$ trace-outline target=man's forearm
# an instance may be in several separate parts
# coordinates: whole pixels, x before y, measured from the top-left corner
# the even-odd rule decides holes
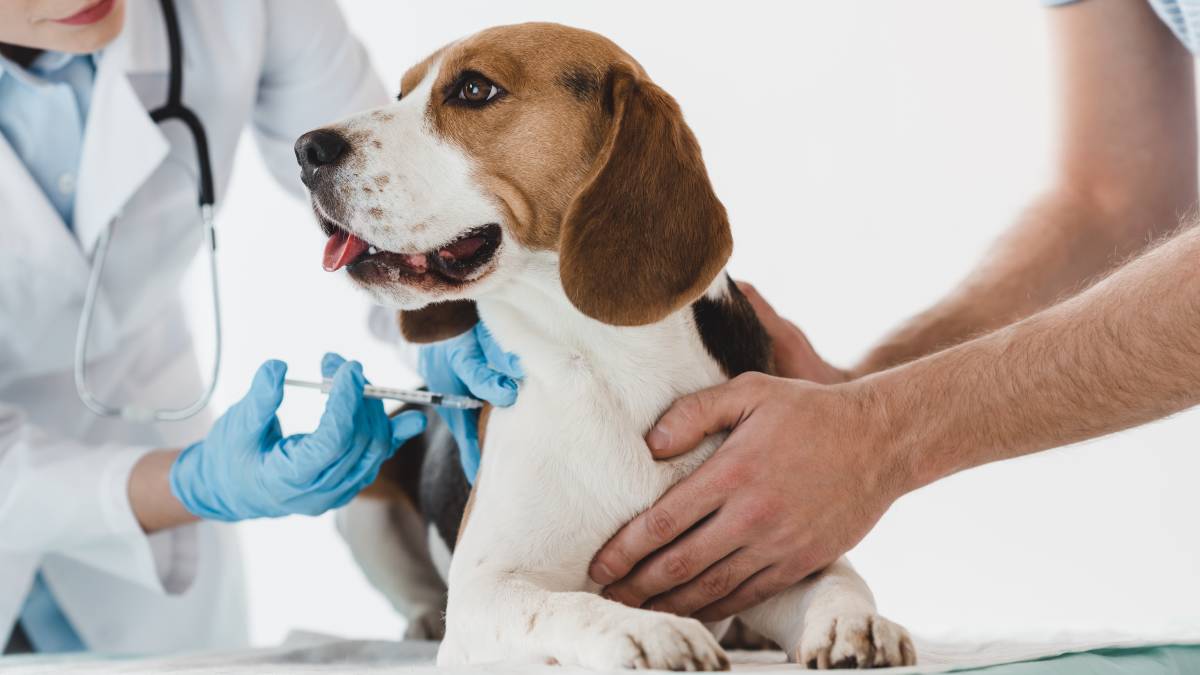
[[[903,473],[910,476],[909,490],[968,467],[1092,438],[1157,419],[1200,403],[1200,228],[1193,227],[1122,267],[1111,276],[1073,298],[995,332],[903,366],[867,378],[858,383],[883,419],[880,447],[892,453]]]
[[[135,465],[130,476],[128,486],[128,495],[132,510],[143,530],[149,533],[196,521],[198,518],[189,512],[171,492],[169,480],[170,468],[179,454],[180,450],[158,450],[145,454]]]
[[[1153,239],[1175,228],[1180,218],[1197,204],[1196,112],[1193,58],[1145,2],[1095,0],[1048,13],[1057,74],[1056,99],[1059,120],[1052,160],[1052,190],[1033,204],[954,294],[897,330],[851,372],[861,376],[916,359],[1023,318],[1073,294],[1142,250]]]
[[[1149,244],[1150,233],[1142,222],[1174,223],[1178,216],[1163,209],[1106,211],[1089,199],[1061,189],[1036,201],[995,245],[979,267],[972,272],[952,294],[891,333],[850,372],[859,377],[925,356],[1024,318],[1076,292]]]

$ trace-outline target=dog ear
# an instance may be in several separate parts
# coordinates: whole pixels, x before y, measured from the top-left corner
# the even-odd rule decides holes
[[[397,313],[402,336],[407,342],[421,344],[434,342],[457,336],[471,329],[479,320],[475,303],[469,300],[457,300],[432,304],[417,310],[403,310]]]
[[[732,250],[732,238],[726,212],[711,187],[698,144],[673,98],[630,66],[620,63],[609,72],[605,104],[611,106],[612,122],[588,178],[567,209],[560,235],[560,274],[567,297],[584,314],[609,324],[627,326],[654,323],[701,295],[723,267]]]

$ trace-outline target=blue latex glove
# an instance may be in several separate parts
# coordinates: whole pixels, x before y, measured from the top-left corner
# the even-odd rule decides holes
[[[483,323],[479,322],[469,331],[454,338],[422,347],[419,354],[418,369],[431,391],[473,396],[500,407],[511,406],[517,399],[518,381],[525,376],[517,356],[504,351],[493,338]],[[479,410],[457,410],[438,407],[437,411],[450,428],[456,440],[463,469],[469,482],[473,485],[478,471],[480,456],[478,433]]]
[[[322,376],[334,379],[325,410],[316,432],[283,437],[276,411],[282,401],[286,363],[269,360],[258,369],[248,394],[219,418],[205,439],[185,449],[170,470],[171,491],[190,512],[204,518],[227,521],[295,514],[316,515],[345,504],[375,478],[383,461],[390,457],[401,444],[424,429],[426,421],[421,412],[409,411],[389,420],[381,401],[363,398],[364,377],[361,365],[327,353],[322,362]]]

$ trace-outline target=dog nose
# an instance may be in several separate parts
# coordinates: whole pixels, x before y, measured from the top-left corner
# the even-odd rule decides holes
[[[312,188],[312,182],[319,168],[336,164],[350,146],[344,137],[334,131],[326,129],[319,129],[305,134],[298,139],[294,147],[297,160],[302,170],[301,178],[305,185]]]

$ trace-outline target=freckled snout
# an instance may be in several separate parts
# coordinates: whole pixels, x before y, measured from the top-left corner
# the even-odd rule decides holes
[[[348,141],[337,132],[326,129],[319,129],[305,134],[298,139],[294,148],[297,161],[301,168],[301,178],[306,187],[313,189],[320,168],[336,166],[346,155],[349,145]]]

